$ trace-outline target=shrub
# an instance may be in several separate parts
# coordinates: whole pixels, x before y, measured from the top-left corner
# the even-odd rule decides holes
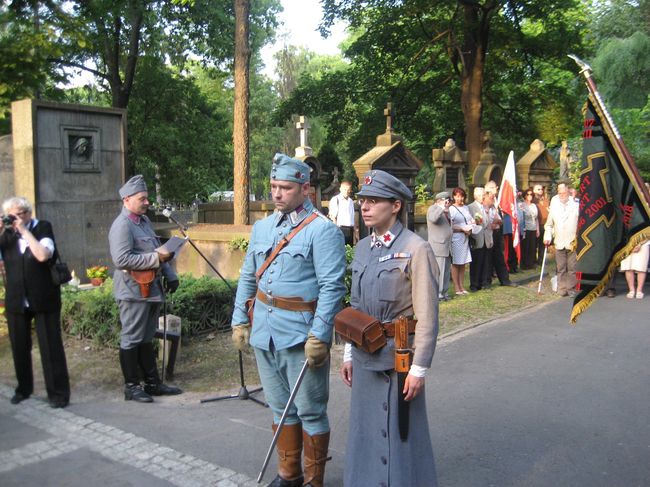
[[[234,294],[237,285],[236,281],[229,281],[233,291],[220,279],[206,276],[196,278],[189,274],[182,274],[180,278],[180,284],[178,290],[169,297],[170,305],[168,311],[182,318],[183,334],[191,336],[216,329],[221,330],[229,329],[233,310]]]
[[[119,310],[112,294],[112,279],[108,278],[103,285],[83,292],[72,286],[62,286],[62,326],[67,333],[82,338],[90,338],[99,344],[114,347],[119,345],[120,326],[119,317]]]

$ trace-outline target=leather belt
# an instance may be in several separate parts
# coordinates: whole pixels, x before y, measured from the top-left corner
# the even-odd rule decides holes
[[[317,301],[305,301],[299,297],[284,297],[270,296],[258,289],[256,295],[256,299],[267,305],[278,308],[291,311],[304,311],[315,312]]]
[[[395,337],[395,326],[394,322],[389,322],[387,323],[382,323],[382,327],[386,336],[389,337]],[[408,319],[408,334],[414,334],[416,328],[417,320],[413,319]]]

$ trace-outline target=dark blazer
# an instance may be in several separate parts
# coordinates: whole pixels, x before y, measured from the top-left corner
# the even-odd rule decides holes
[[[39,262],[33,255],[29,247],[21,255],[18,242],[19,236],[14,230],[3,230],[0,236],[0,248],[5,265],[7,280],[6,287],[5,306],[8,311],[14,313],[23,313],[25,298],[27,298],[32,312],[37,313],[57,312],[61,307],[61,299],[60,286],[53,284],[50,271],[49,261]],[[30,230],[37,240],[44,238],[50,238],[54,241],[51,223],[41,220]]]

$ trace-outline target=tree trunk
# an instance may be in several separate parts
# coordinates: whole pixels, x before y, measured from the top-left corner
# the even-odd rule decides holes
[[[251,52],[249,45],[249,14],[250,4],[249,0],[234,0],[235,16],[235,47],[234,70],[234,110],[233,133],[234,179],[234,225],[249,224],[249,175],[250,169],[249,144],[249,65]]]
[[[461,105],[463,113],[465,126],[465,139],[469,160],[469,174],[471,175],[478,164],[482,149],[482,91],[484,80],[485,61],[489,36],[489,17],[498,7],[498,2],[490,1],[481,6],[475,3],[463,5],[465,24],[463,50],[463,65],[461,81]]]

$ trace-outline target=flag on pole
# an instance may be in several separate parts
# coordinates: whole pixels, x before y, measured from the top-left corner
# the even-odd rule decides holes
[[[521,253],[519,235],[519,225],[517,213],[517,201],[516,197],[517,193],[514,155],[513,151],[510,151],[505,168],[503,177],[501,183],[498,198],[498,205],[501,210],[510,216],[512,223],[512,231],[513,245],[517,258],[517,262],[520,262],[521,257]]]
[[[590,93],[584,122],[583,139],[583,150],[579,192],[580,196],[577,235],[577,260],[576,273],[578,293],[574,301],[570,320],[575,323],[578,316],[590,306],[606,287],[622,260],[631,253],[634,247],[650,238],[650,204],[647,191],[640,180],[634,163],[599,96]]]

